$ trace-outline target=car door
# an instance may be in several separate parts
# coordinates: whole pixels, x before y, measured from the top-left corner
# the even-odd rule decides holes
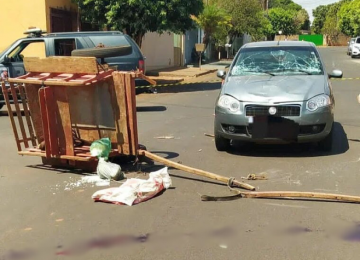
[[[25,57],[38,57],[43,58],[47,56],[47,52],[44,40],[40,39],[41,40],[34,40],[24,40],[19,42],[18,45],[14,46],[7,55],[7,60],[5,64],[8,68],[10,77],[18,77],[24,75],[26,72],[24,66],[23,61]]]

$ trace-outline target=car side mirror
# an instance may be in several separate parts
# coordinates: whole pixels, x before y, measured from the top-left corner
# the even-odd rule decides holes
[[[224,79],[226,75],[226,72],[222,70],[218,70],[217,73],[217,77],[222,78],[220,79]]]
[[[342,78],[343,76],[343,72],[340,70],[333,70],[329,75],[328,73],[329,78]]]
[[[0,62],[3,64],[9,64],[11,61],[8,55],[5,55],[2,61]]]

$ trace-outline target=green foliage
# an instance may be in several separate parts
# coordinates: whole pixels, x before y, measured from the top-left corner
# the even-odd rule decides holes
[[[239,1],[229,0],[219,0],[219,5],[231,16],[232,28],[230,31],[231,36],[237,36],[245,34],[249,34],[254,40],[258,40],[265,36],[267,32],[271,26],[264,14],[262,6],[259,0],[243,0]]]
[[[296,27],[300,30],[309,30],[310,28],[310,24],[309,15],[305,9],[302,9],[298,11],[295,18],[295,23]]]
[[[330,5],[321,5],[314,9],[313,11],[313,15],[314,19],[312,25],[312,31],[316,34],[320,34],[324,26],[324,23],[326,19],[327,13],[330,7]]]
[[[141,46],[142,38],[146,32],[157,32],[162,33],[166,31],[170,31],[176,33],[180,33],[192,28],[195,25],[189,15],[199,15],[203,9],[203,0],[74,0],[80,7],[82,19],[87,22],[98,25],[101,29],[105,27],[109,29],[120,30],[128,34]]]
[[[295,22],[295,19],[297,15],[297,11],[295,10],[286,10],[282,8],[274,8],[270,9],[268,14],[271,25],[272,23],[273,33],[277,33],[281,30],[284,35],[292,35],[297,33],[298,32],[298,28]]]
[[[303,8],[301,6],[295,3],[291,0],[269,0],[269,8],[281,8],[287,10],[292,10],[299,11]]]
[[[360,35],[360,0],[352,0],[354,1],[345,2],[341,7],[338,13],[338,25],[340,30],[345,34],[351,36],[356,36]]]
[[[197,17],[192,15],[191,17],[204,31],[203,43],[208,46],[211,37],[219,44],[225,41],[229,31],[232,26],[231,21],[231,16],[226,13],[223,9],[214,4],[209,4],[211,5],[206,5],[202,13]]]

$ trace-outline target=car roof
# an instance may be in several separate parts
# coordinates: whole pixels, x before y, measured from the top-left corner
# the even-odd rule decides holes
[[[312,47],[316,46],[311,42],[303,41],[262,41],[258,42],[254,42],[248,43],[243,46],[243,48],[248,48],[265,47],[284,46],[290,46],[299,47],[303,46],[308,47]]]
[[[22,38],[23,39],[35,39],[35,40],[39,39],[50,38],[76,37],[80,37],[99,36],[112,36],[119,35],[123,36],[124,35],[122,32],[118,31],[87,31],[85,32],[57,32],[39,35],[30,36]]]

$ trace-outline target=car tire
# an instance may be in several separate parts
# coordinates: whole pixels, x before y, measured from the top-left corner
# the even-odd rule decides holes
[[[322,140],[318,143],[319,148],[321,151],[328,152],[332,150],[333,140],[333,128],[330,133]]]
[[[132,46],[128,45],[123,45],[125,46],[108,47],[80,49],[73,50],[71,53],[71,56],[84,57],[91,57],[102,58],[115,57],[128,55],[132,53]]]
[[[230,141],[232,140],[228,139],[227,139],[223,137],[218,134],[215,134],[215,145],[217,150],[220,151],[228,151],[230,148]]]
[[[351,55],[352,60],[354,58],[356,57],[353,55]]]
[[[4,104],[0,104],[0,110],[3,108]]]

